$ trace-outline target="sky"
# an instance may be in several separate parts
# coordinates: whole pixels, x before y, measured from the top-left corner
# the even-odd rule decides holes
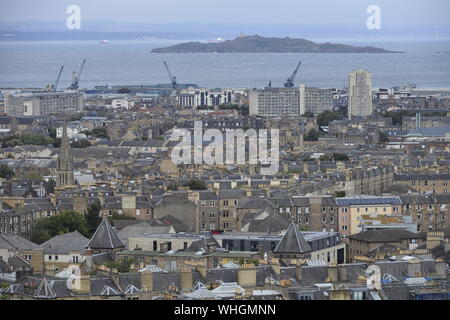
[[[82,20],[107,20],[121,22],[154,24],[173,23],[239,23],[296,24],[319,25],[323,26],[334,25],[365,26],[368,15],[365,11],[370,4],[380,6],[383,25],[389,27],[450,27],[450,0],[307,0],[157,0],[36,0],[0,0],[0,22],[17,21],[65,21],[68,16],[65,9],[70,5],[77,5],[81,8]]]

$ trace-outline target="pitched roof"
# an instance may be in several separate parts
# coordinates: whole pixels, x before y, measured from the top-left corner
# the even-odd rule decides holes
[[[369,230],[361,232],[357,234],[351,235],[350,238],[353,239],[366,242],[372,242],[376,243],[381,242],[397,242],[403,239],[417,239],[421,237],[417,234],[406,230],[400,229],[377,229],[373,230]]]
[[[27,250],[34,249],[37,245],[30,241],[22,237],[15,235],[11,235],[4,234],[0,235],[0,248],[2,249],[15,250]]]
[[[107,219],[103,219],[103,220],[100,224],[92,237],[85,248],[98,249],[110,249],[121,248],[125,247],[125,246],[118,236],[116,232],[108,221]]]
[[[285,234],[281,240],[278,244],[274,251],[276,253],[303,253],[310,252],[312,249],[308,243],[301,234],[293,221],[289,226]]]
[[[34,298],[43,298],[45,299],[56,298],[56,294],[54,290],[52,288],[52,283],[47,281],[46,277],[44,277],[40,284],[38,288],[35,292],[34,294]]]
[[[68,254],[71,252],[84,252],[84,249],[88,240],[87,238],[77,231],[73,232],[56,236],[41,244],[38,248],[43,250],[44,253],[61,254]]]

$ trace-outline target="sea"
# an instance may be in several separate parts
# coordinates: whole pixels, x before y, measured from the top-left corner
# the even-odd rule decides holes
[[[290,76],[299,61],[303,61],[295,82],[322,88],[345,88],[348,82],[348,73],[355,69],[366,69],[372,73],[373,87],[389,87],[413,84],[419,87],[450,87],[450,38],[376,38],[372,39],[346,38],[323,38],[309,39],[318,42],[328,42],[355,45],[370,45],[404,53],[363,54],[275,53],[150,53],[153,48],[168,46],[185,41],[155,39],[110,41],[105,44],[94,41],[0,41],[0,88],[34,87],[39,88],[55,81],[61,65],[65,65],[58,88],[67,88],[71,82],[72,72],[78,70],[82,60],[86,58],[86,65],[80,80],[80,87],[88,89],[105,85],[151,85],[170,82],[163,61],[167,62],[178,83],[188,83],[211,88],[260,88],[265,86],[271,81],[273,86],[282,86],[286,78]],[[202,41],[206,39],[192,39]]]

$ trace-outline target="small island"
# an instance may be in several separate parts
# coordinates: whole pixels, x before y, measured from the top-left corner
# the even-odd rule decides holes
[[[253,36],[241,36],[232,40],[228,40],[221,42],[211,43],[191,42],[183,43],[172,46],[160,48],[156,48],[151,51],[153,53],[399,53],[401,52],[391,51],[380,48],[369,46],[354,46],[341,44],[323,43],[317,43],[305,39],[285,38],[269,38],[255,35]]]

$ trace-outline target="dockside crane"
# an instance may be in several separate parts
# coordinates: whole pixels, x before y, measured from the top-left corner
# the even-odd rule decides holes
[[[84,59],[81,65],[78,73],[74,71],[72,75],[72,82],[69,88],[67,89],[72,90],[78,90],[79,88],[79,80],[83,71],[86,61],[86,59]]]
[[[173,89],[177,89],[177,86],[176,77],[172,75],[172,74],[167,63],[164,60],[163,63],[165,67],[170,78],[170,81]]]
[[[61,66],[61,67],[55,82],[54,84],[48,84],[44,90],[48,92],[56,92],[60,79],[64,66]]]
[[[294,80],[296,76],[298,71],[301,64],[301,62],[300,60],[297,66],[292,75],[288,78],[284,84],[285,89],[286,88],[290,88],[294,87]]]

